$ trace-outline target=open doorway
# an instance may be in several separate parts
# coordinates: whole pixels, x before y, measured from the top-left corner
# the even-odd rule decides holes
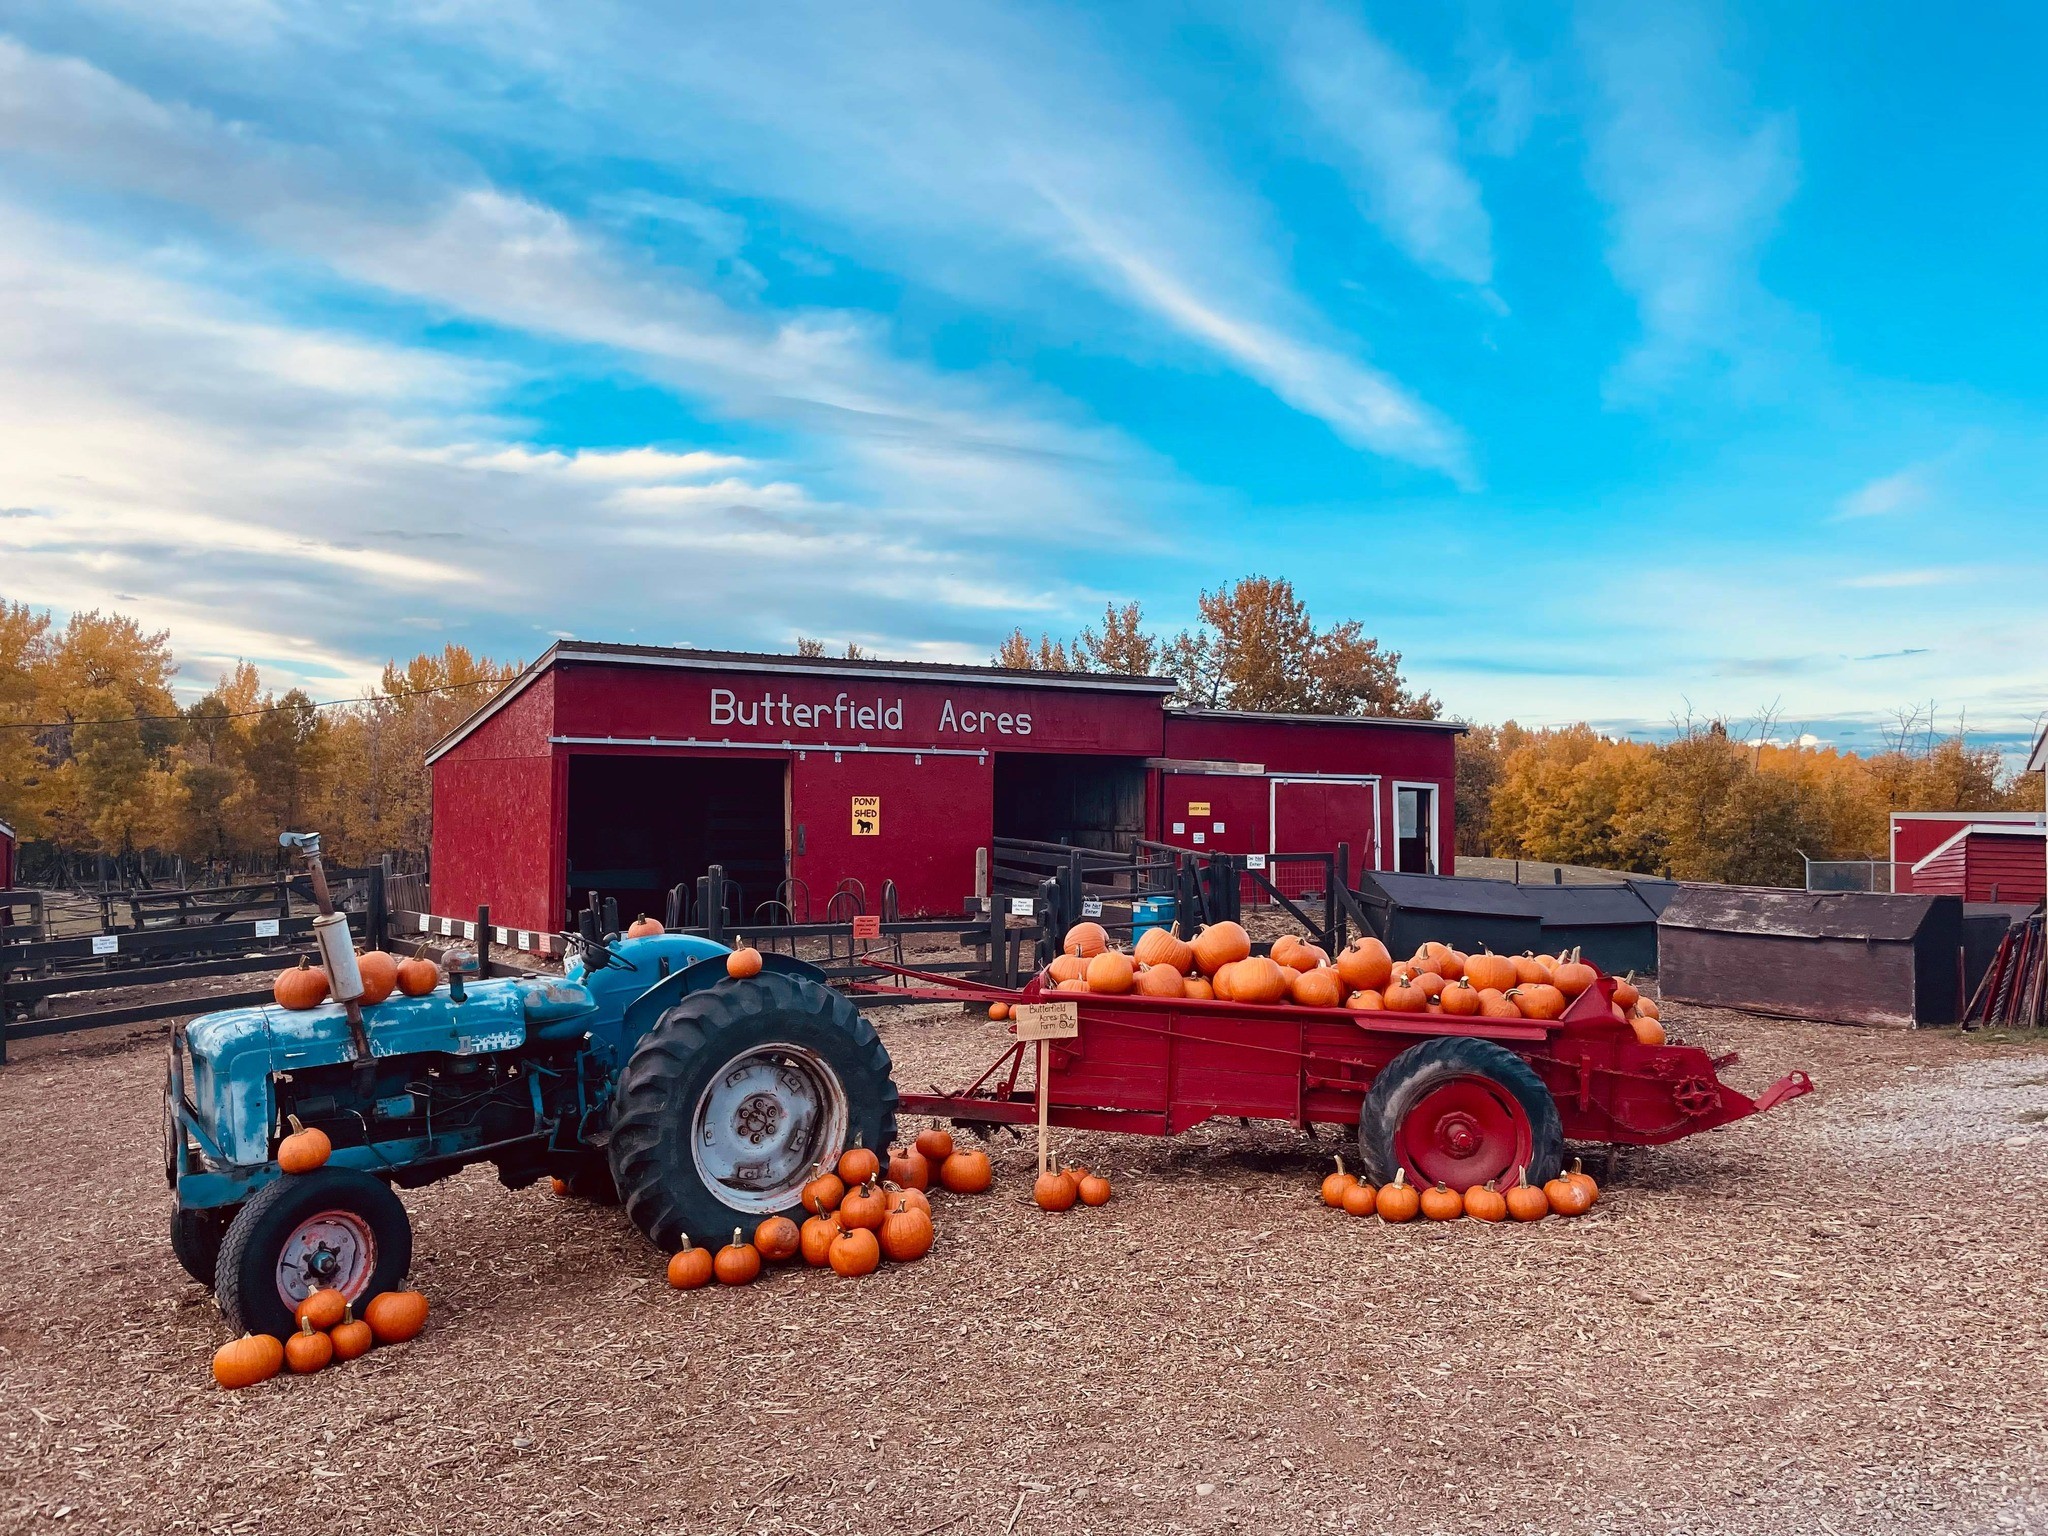
[[[639,756],[580,754],[570,758],[567,842],[569,910],[580,908],[591,890],[618,901],[622,922],[641,912],[661,916],[673,885],[694,881],[716,862],[739,888],[730,902],[731,916],[742,920],[773,896],[786,873],[786,764],[778,758]]]
[[[1438,872],[1436,800],[1437,788],[1432,784],[1395,783],[1394,787],[1395,835],[1395,871],[1405,873],[1434,874]]]
[[[1141,760],[1092,755],[996,753],[994,764],[994,836],[1034,840],[1125,853],[1145,831],[1145,770]]]

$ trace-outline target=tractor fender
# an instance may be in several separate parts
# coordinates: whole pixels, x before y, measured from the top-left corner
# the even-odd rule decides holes
[[[706,990],[728,979],[726,954],[704,958],[675,971],[640,994],[628,1005],[621,1026],[617,1046],[620,1065],[664,1012],[686,996]],[[761,953],[762,973],[799,977],[827,986],[827,977],[819,967],[788,956],[765,951]]]

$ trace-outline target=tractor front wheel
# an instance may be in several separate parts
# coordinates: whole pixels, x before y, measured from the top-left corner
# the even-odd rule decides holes
[[[1562,1166],[1563,1136],[1558,1107],[1545,1085],[1526,1061],[1494,1042],[1461,1037],[1440,1037],[1403,1050],[1375,1079],[1361,1111],[1358,1132],[1360,1156],[1374,1183],[1388,1183],[1402,1167],[1410,1181],[1424,1188],[1441,1183],[1460,1191],[1495,1180],[1503,1190],[1517,1178],[1539,1184],[1557,1175]]]
[[[175,1208],[171,1215],[169,1240],[174,1257],[191,1278],[210,1289],[215,1286],[217,1263],[226,1233],[235,1213],[234,1208],[196,1209]]]
[[[359,1310],[372,1296],[399,1287],[411,1264],[412,1230],[404,1206],[385,1182],[361,1171],[329,1167],[273,1180],[244,1203],[230,1225],[221,1246],[214,1282],[219,1308],[234,1331],[285,1336],[294,1330],[296,1306],[315,1290],[334,1288]]]

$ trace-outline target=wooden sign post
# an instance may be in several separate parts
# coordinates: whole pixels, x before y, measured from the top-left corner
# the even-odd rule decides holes
[[[1078,1037],[1078,1006],[1073,1003],[1017,1004],[1013,1011],[1013,1030],[1019,1040],[1037,1042],[1036,1087],[1038,1130],[1038,1169],[1041,1174],[1049,1170],[1049,1040]]]

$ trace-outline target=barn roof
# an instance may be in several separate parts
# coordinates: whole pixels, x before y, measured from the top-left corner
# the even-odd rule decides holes
[[[1657,914],[1629,885],[1555,884],[1518,887],[1524,898],[1550,926],[1592,927],[1625,926],[1652,923]]]
[[[1809,891],[1750,887],[1685,885],[1658,920],[1663,927],[1801,938],[1845,938],[1908,942],[1917,936],[1933,903],[1956,899],[1937,895]]]
[[[1354,726],[1364,725],[1404,727],[1443,731],[1460,734],[1469,732],[1470,726],[1460,721],[1437,719],[1420,719],[1379,714],[1352,715],[1316,714],[1188,708],[1169,708],[1168,715],[1178,718],[1266,723]]]
[[[1360,890],[1366,891],[1368,881],[1396,905],[1405,909],[1482,916],[1507,916],[1539,920],[1539,911],[1527,900],[1527,888],[1506,881],[1466,877],[1371,871],[1361,873]]]

